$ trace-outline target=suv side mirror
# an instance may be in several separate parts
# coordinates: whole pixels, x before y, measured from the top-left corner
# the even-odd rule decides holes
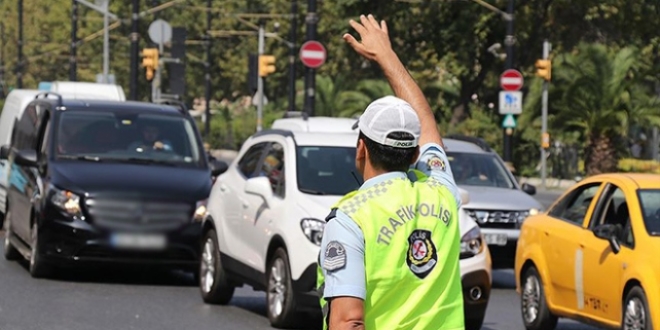
[[[218,160],[214,160],[210,162],[211,168],[211,176],[216,177],[222,174],[228,170],[228,165],[226,162]]]
[[[265,202],[267,203],[273,195],[273,192],[271,186],[270,180],[266,177],[257,177],[251,178],[246,181],[245,190],[246,193],[254,194],[263,197]]]
[[[608,241],[613,252],[616,254],[621,250],[621,247],[618,238],[621,230],[619,226],[611,224],[603,224],[595,227],[593,230],[594,235],[597,237]]]
[[[0,159],[3,160],[7,160],[9,156],[10,146],[8,145],[4,145],[0,147]]]
[[[16,151],[14,161],[17,165],[32,167],[36,167],[38,164],[37,154],[36,150],[32,150],[26,149],[24,150]]]
[[[526,193],[530,195],[534,195],[536,194],[536,190],[535,186],[532,185],[527,183],[523,183],[521,186],[521,189]]]
[[[467,190],[460,188],[459,187],[459,192],[461,199],[461,204],[464,205],[468,204],[470,200],[469,199],[469,194]]]

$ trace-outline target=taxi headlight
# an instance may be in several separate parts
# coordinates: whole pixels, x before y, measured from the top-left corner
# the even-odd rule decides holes
[[[301,220],[301,228],[304,234],[310,242],[314,243],[315,245],[320,246],[322,239],[324,230],[325,222],[318,219],[312,218],[305,218]]]
[[[82,217],[80,203],[80,196],[72,192],[67,190],[62,190],[51,186],[53,193],[51,196],[50,201],[57,207],[68,214],[75,217]]]
[[[199,222],[203,221],[206,216],[208,212],[206,205],[207,205],[207,200],[204,200],[197,202],[195,211],[193,217],[194,222]]]
[[[462,236],[460,244],[461,249],[460,255],[461,259],[475,256],[483,251],[483,244],[481,232],[479,227],[477,225]]]

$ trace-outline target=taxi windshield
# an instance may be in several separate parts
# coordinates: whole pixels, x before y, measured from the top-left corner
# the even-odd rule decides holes
[[[159,163],[173,165],[200,165],[200,152],[197,142],[197,137],[192,123],[184,117],[165,114],[116,112],[111,110],[96,110],[92,111],[68,111],[59,115],[55,143],[55,152],[57,159],[69,159],[130,162],[141,163]]]
[[[643,216],[645,226],[648,233],[653,236],[660,236],[660,189],[646,189],[638,191],[638,194],[640,202],[640,206]]]
[[[449,160],[453,175],[457,185],[478,186],[484,186],[510,189],[514,188],[514,184],[508,175],[503,163],[496,157],[490,154],[467,153],[457,152],[446,152]]]
[[[304,193],[319,195],[344,195],[349,192],[358,189],[362,180],[355,167],[355,147],[338,147],[316,146],[299,146],[297,152],[297,178],[299,190]]]

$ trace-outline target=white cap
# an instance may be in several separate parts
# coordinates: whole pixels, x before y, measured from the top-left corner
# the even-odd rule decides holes
[[[392,96],[386,96],[373,101],[359,118],[358,122],[353,127],[353,129],[359,128],[362,133],[370,139],[380,144],[398,148],[409,148],[417,146],[421,132],[421,127],[419,118],[409,103],[399,98]],[[399,140],[386,137],[392,132],[403,132],[408,133],[413,136],[414,140]]]

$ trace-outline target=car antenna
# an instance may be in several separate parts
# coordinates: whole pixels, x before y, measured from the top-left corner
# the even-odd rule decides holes
[[[351,171],[351,173],[354,178],[358,184],[358,187],[361,187],[362,185],[361,181],[360,180],[357,176],[355,172],[356,171]]]

